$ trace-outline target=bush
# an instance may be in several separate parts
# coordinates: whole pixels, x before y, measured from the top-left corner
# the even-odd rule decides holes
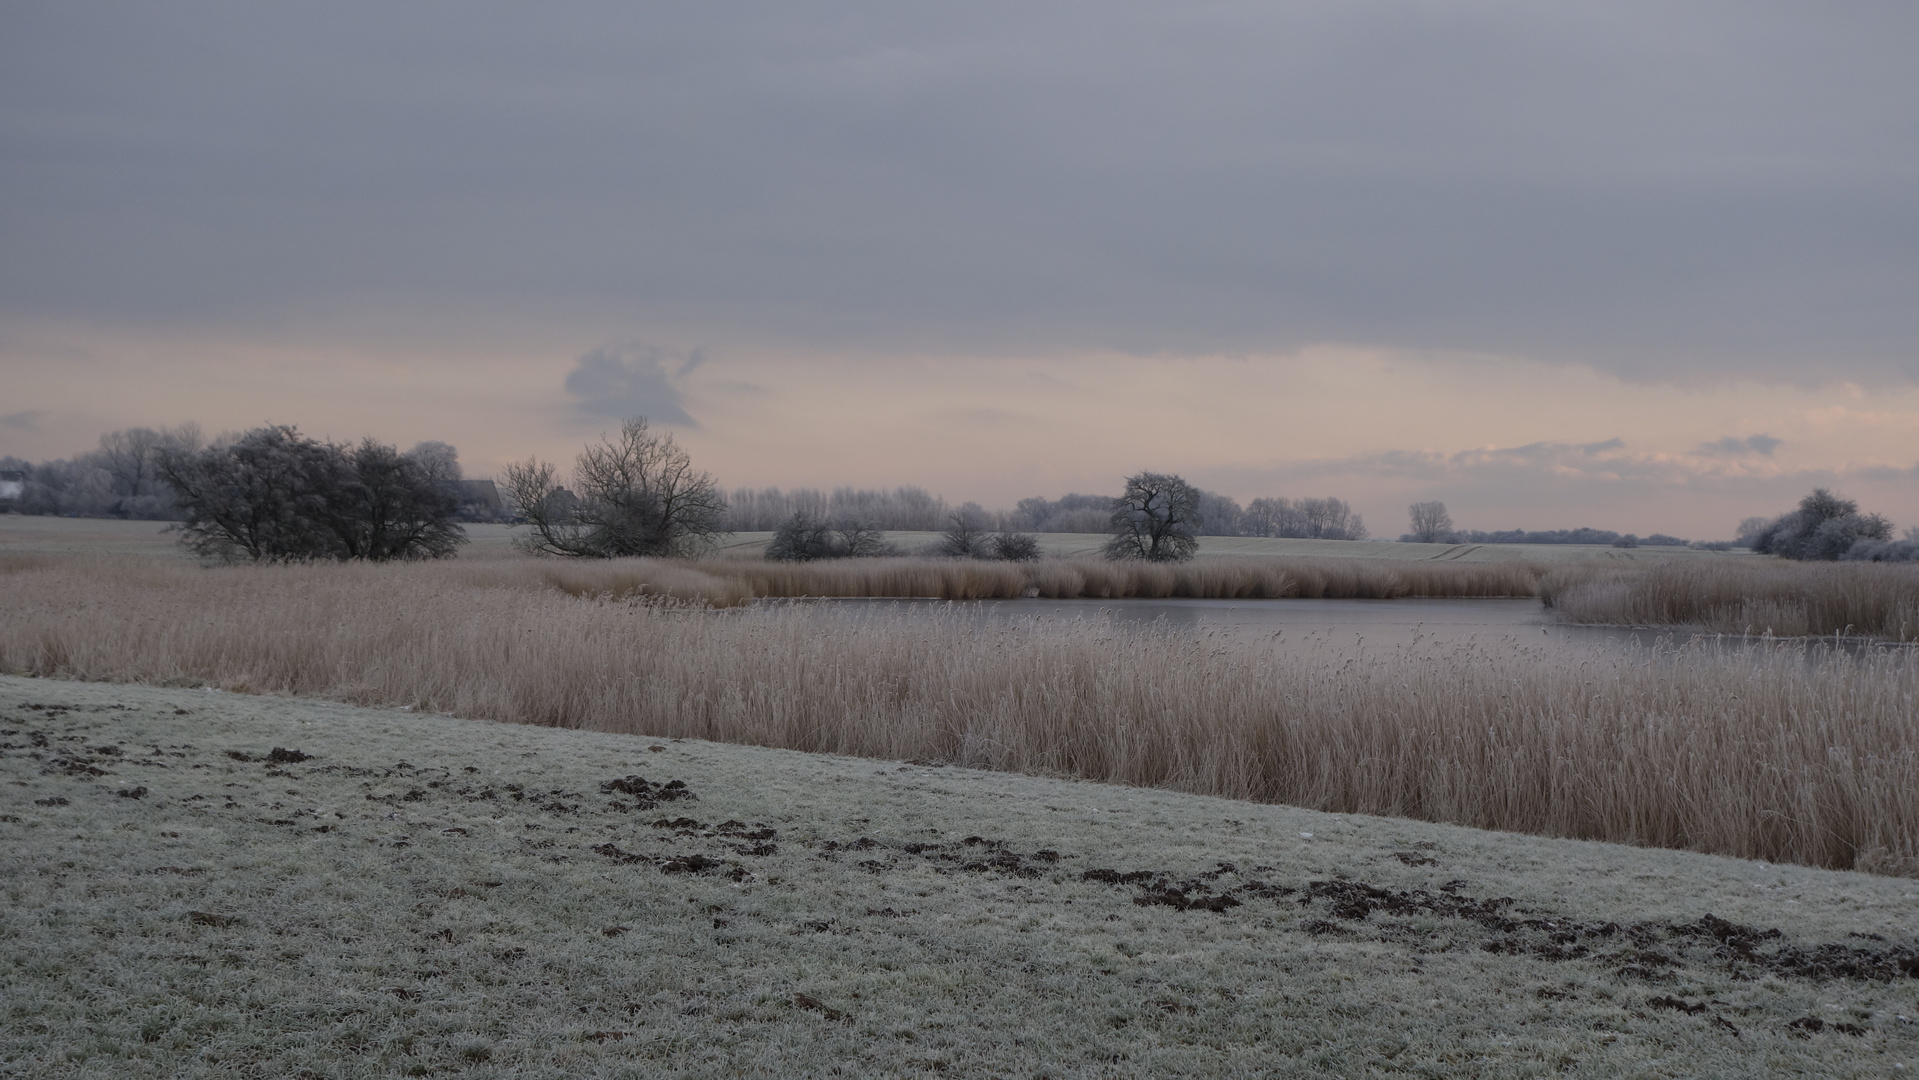
[[[1004,531],[992,537],[991,546],[992,557],[999,560],[1020,562],[1037,560],[1041,557],[1037,537],[1031,534],[1008,531]]]
[[[175,503],[185,515],[181,543],[198,556],[229,561],[292,562],[327,559],[380,561],[451,556],[466,537],[453,519],[459,508],[458,472],[449,478],[442,467],[368,438],[353,448],[306,439],[292,427],[276,426],[252,429],[233,442],[196,451],[170,448],[158,452],[156,474],[173,490]]]
[[[897,553],[886,541],[881,531],[859,522],[847,521],[832,522],[816,521],[803,512],[797,512],[779,526],[765,553],[766,559],[791,562],[846,558],[876,557]]]
[[[1839,558],[1844,561],[1889,562],[1919,562],[1919,542],[1909,539],[1896,541],[1862,540],[1855,543]]]
[[[941,536],[933,548],[936,554],[952,558],[985,558],[989,556],[989,532],[984,512],[972,503],[949,515]]]
[[[1816,489],[1801,501],[1797,509],[1776,519],[1752,535],[1751,546],[1756,553],[1777,555],[1788,559],[1832,561],[1842,558],[1861,542],[1887,542],[1892,540],[1892,524],[1880,514],[1860,514],[1856,501],[1838,498],[1826,489]],[[1749,526],[1742,523],[1742,532]]]

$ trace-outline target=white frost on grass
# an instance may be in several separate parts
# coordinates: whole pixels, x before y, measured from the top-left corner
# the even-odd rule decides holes
[[[57,1076],[712,1076],[757,1075],[1343,1076],[1392,1070],[1428,1075],[1877,1075],[1919,1059],[1919,981],[1800,977],[1727,966],[1706,942],[1589,940],[1590,956],[1554,960],[1536,950],[1486,951],[1489,941],[1549,941],[1434,911],[1344,917],[1308,884],[1514,901],[1511,910],[1588,923],[1692,923],[1706,914],[1783,933],[1768,945],[1881,949],[1915,944],[1914,882],[1011,775],[703,743],[511,726],[274,698],[0,678],[1,1061],[9,1074]],[[1140,903],[1150,883],[1087,879],[1087,870],[1158,871],[1243,902],[1223,912]],[[698,797],[630,808],[675,779]],[[600,785],[637,774],[641,796]],[[270,761],[274,747],[311,756]]]

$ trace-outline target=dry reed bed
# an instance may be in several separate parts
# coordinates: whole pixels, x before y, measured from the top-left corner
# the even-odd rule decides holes
[[[1592,563],[1551,569],[1540,579],[1539,594],[1562,620],[1573,623],[1654,626],[1688,626],[1724,634],[1787,637],[1858,635],[1902,642],[1919,641],[1919,566],[1871,563],[1794,563],[1758,558],[1708,563],[1656,563],[1627,569]]]
[[[406,704],[469,717],[902,759],[923,758],[1312,807],[1882,872],[1919,873],[1919,661],[1902,650],[1814,662],[1790,650],[1609,659],[1429,647],[1380,655],[1277,653],[1225,638],[1181,639],[1100,622],[984,625],[939,614],[752,607],[727,612],[565,595],[510,567],[412,566],[251,567],[209,570],[139,559],[78,559],[6,575],[11,600],[0,616],[0,670],[94,680],[200,684],[369,704]]]
[[[588,566],[549,567],[544,572],[553,583],[577,595],[630,595],[644,590],[730,603],[744,597],[860,597],[974,600],[1029,597],[1114,599],[1181,597],[1220,599],[1462,597],[1532,596],[1544,567],[1520,561],[1480,564],[1397,563],[1356,559],[1263,559],[1201,560],[1180,564],[1048,559],[1027,563],[915,558],[798,563],[716,558],[681,567],[650,560],[631,560]],[[675,585],[663,585],[669,575],[678,575]]]

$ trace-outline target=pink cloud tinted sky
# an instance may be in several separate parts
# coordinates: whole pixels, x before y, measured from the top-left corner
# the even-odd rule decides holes
[[[1111,490],[1136,468],[1170,469],[1238,498],[1334,494],[1357,503],[1377,532],[1400,532],[1407,501],[1442,497],[1467,528],[1598,526],[1709,537],[1829,484],[1910,525],[1919,509],[1919,78],[1909,60],[1919,9],[1903,6],[1416,4],[981,4],[931,10],[876,4],[445,6],[347,3],[293,11],[211,5],[14,6],[0,31],[0,455],[70,456],[112,427],[197,420],[214,430],[281,421],[323,436],[452,441],[474,475],[531,453],[561,459],[626,413],[648,412],[730,485],[915,485],[997,506],[1034,494]]]

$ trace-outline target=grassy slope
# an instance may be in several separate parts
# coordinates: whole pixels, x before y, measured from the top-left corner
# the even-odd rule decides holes
[[[532,728],[265,697],[3,677],[0,681],[0,879],[5,885],[0,1071],[29,1075],[927,1075],[1547,1075],[1885,1075],[1895,1062],[1919,1068],[1918,981],[1859,979],[1777,960],[1789,946],[1843,962],[1914,945],[1919,919],[1913,881],[1287,809],[1155,791],[731,746]],[[1713,939],[1673,931],[1707,914],[1783,932],[1740,961]],[[628,774],[683,782],[698,798],[643,809],[599,784]],[[1143,901],[1225,896],[1242,903],[1218,912]],[[1119,884],[1083,877],[1096,868],[1167,875]],[[313,756],[282,766],[256,760],[277,745]],[[1408,889],[1412,911],[1365,911]]]

